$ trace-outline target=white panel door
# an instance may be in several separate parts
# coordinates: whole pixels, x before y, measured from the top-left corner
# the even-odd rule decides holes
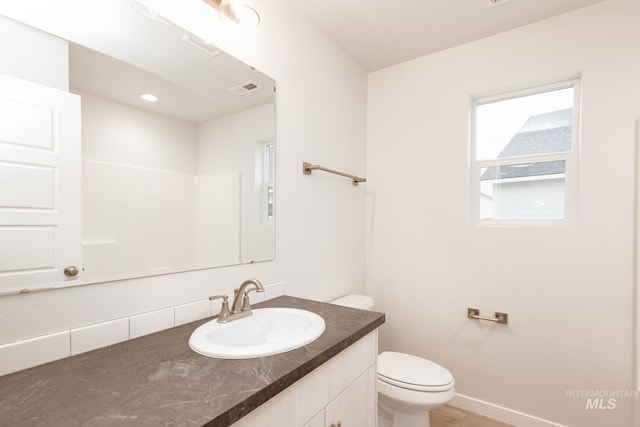
[[[64,285],[81,278],[82,263],[81,226],[80,97],[73,94],[0,74],[0,293]],[[64,268],[75,265],[80,272],[74,276],[64,275]]]

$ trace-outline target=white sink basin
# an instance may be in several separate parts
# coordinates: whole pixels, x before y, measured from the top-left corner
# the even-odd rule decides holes
[[[285,352],[301,347],[317,339],[325,331],[325,323],[323,318],[315,313],[304,310],[289,308],[265,308],[263,309],[254,309],[251,316],[225,323],[218,323],[216,318],[200,326],[192,334],[189,341],[190,348],[205,356],[228,359],[240,359],[267,356]]]

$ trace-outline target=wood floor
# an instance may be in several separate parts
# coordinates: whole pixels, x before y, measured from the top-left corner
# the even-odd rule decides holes
[[[514,427],[513,425],[507,424],[454,407],[447,405],[445,405],[430,412],[430,421],[431,427]]]

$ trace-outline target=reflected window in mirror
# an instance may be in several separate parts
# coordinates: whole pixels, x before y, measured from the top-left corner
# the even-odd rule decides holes
[[[274,145],[272,141],[264,142],[262,151],[263,155],[263,181],[262,186],[263,198],[263,222],[273,223],[274,209]]]

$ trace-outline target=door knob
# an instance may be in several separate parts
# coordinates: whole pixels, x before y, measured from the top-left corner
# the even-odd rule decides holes
[[[64,274],[69,277],[72,277],[77,275],[79,271],[77,267],[72,265],[67,267],[64,270]]]

